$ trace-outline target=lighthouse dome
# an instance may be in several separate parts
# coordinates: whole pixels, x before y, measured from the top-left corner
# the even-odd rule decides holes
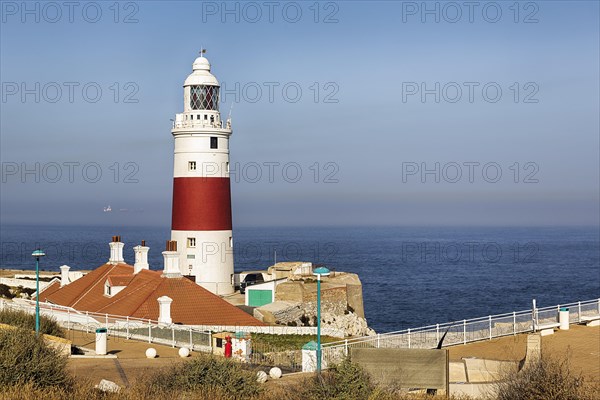
[[[206,57],[200,56],[194,61],[193,66],[193,71],[186,79],[183,86],[200,85],[204,85],[219,86],[219,83],[215,76],[210,73],[210,63]]]

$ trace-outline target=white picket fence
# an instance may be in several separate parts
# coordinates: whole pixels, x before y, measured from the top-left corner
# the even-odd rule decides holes
[[[535,327],[550,323],[557,322],[559,310],[563,307],[569,308],[569,320],[571,324],[581,323],[584,316],[596,316],[600,314],[600,299],[596,299],[542,308],[536,308],[535,313],[532,309],[515,312],[427,326],[418,328],[414,328],[372,336],[361,337],[323,344],[323,358],[326,363],[335,363],[347,356],[350,348],[418,348],[427,349],[436,348],[442,336],[446,334],[443,343],[443,347],[485,340],[534,331]]]

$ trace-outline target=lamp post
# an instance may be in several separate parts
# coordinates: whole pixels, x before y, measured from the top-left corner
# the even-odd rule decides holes
[[[317,275],[317,375],[321,373],[322,356],[321,339],[321,276],[330,276],[330,270],[325,267],[318,267],[313,270],[313,275]]]
[[[39,261],[41,257],[45,256],[45,254],[42,250],[38,249],[31,254],[36,260],[36,335],[40,336],[39,335],[40,325],[40,320],[39,299]]]

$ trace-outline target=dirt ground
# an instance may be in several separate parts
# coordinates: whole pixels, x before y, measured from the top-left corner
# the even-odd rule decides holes
[[[558,330],[552,335],[542,337],[542,354],[560,358],[568,357],[572,371],[578,374],[582,374],[590,381],[600,382],[600,327],[589,327],[582,325],[571,325],[569,330],[565,331]],[[525,358],[527,334],[522,334],[511,336],[463,345],[449,347],[450,361],[460,361],[461,358],[472,357],[498,360],[519,361]]]

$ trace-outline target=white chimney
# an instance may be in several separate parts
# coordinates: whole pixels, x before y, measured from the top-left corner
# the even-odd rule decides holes
[[[134,274],[136,274],[143,269],[149,270],[148,257],[149,247],[146,247],[145,241],[143,239],[141,245],[135,246],[134,249],[135,258],[134,269]]]
[[[60,287],[64,287],[65,286],[70,282],[69,277],[69,273],[70,267],[66,265],[63,265],[59,267],[61,272],[61,280]]]
[[[159,314],[158,321],[159,323],[170,324],[172,323],[171,312],[171,304],[173,300],[167,296],[162,296],[157,299],[159,306]]]
[[[179,267],[179,254],[177,251],[177,241],[167,241],[166,251],[162,252],[164,259],[164,267],[163,276],[169,278],[178,278],[182,276]]]
[[[110,250],[110,258],[108,263],[113,264],[124,263],[123,252],[124,243],[121,242],[121,236],[113,236],[111,244],[109,242]]]

